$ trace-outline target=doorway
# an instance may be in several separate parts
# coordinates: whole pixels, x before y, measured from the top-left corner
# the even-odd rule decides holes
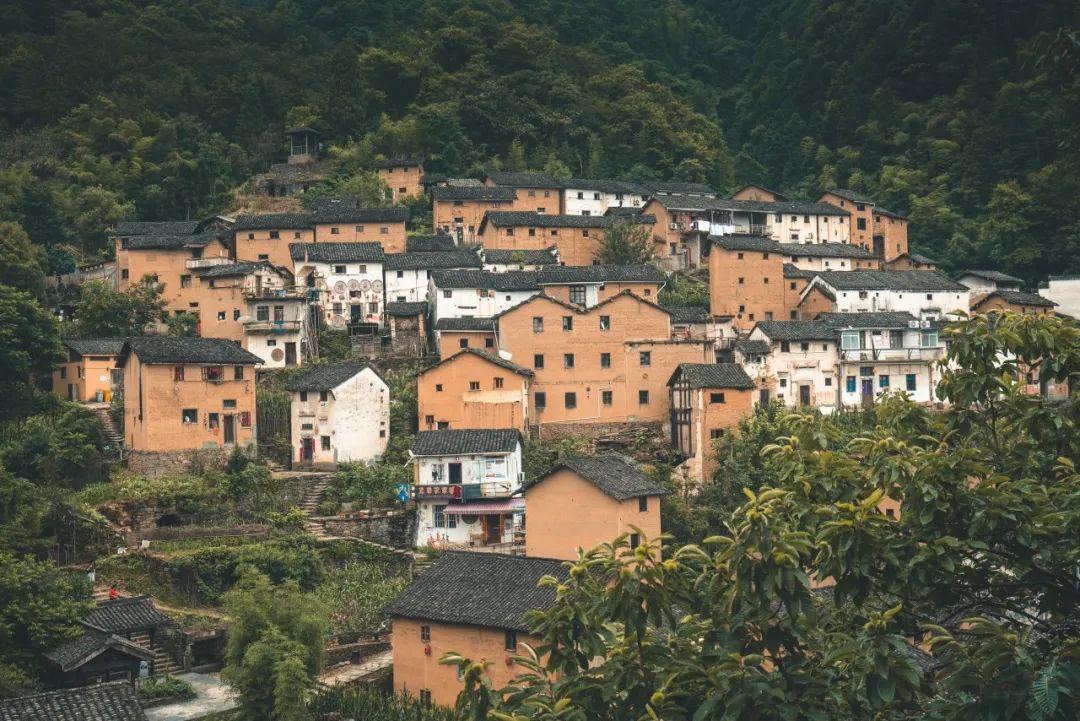
[[[235,444],[235,416],[231,414],[227,414],[223,416],[224,444]]]
[[[314,438],[301,438],[301,448],[300,459],[301,463],[307,464],[313,462],[314,446]]]
[[[288,366],[295,366],[297,362],[297,351],[295,342],[285,342],[285,364]]]
[[[864,408],[869,408],[873,406],[873,378],[861,378],[861,403]]]
[[[357,303],[350,305],[350,322],[353,324],[361,323],[363,320],[363,308],[362,304]]]
[[[759,389],[759,406],[767,406],[770,401],[770,391],[767,389]]]
[[[503,539],[503,531],[502,516],[498,515],[484,515],[484,544],[502,543]]]
[[[811,403],[811,389],[810,385],[799,385],[799,402],[801,406],[809,406]]]
[[[73,402],[78,401],[77,386],[74,384],[68,383],[68,400]]]
[[[450,484],[462,484],[462,463],[448,463],[448,478]]]

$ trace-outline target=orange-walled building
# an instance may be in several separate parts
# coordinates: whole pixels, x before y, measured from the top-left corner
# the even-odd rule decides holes
[[[714,359],[711,340],[673,340],[670,314],[662,308],[629,292],[624,292],[588,309],[540,294],[496,316],[500,351],[535,374],[531,381],[531,424],[572,423],[585,424],[664,420],[668,411],[667,379],[680,363],[708,362]]]
[[[315,234],[311,213],[280,213],[278,214],[244,215],[238,216],[234,227],[234,258],[245,261],[266,261],[278,267],[292,268],[289,244],[297,242],[314,242]]]
[[[115,237],[117,262],[116,289],[122,292],[148,278],[160,287],[166,310],[173,311],[186,311],[192,308],[191,304],[199,301],[197,274],[200,269],[228,262],[229,251],[224,241],[213,231],[187,235],[121,236]]]
[[[390,189],[392,200],[395,204],[403,202],[407,197],[418,197],[424,193],[423,178],[424,173],[422,160],[417,158],[391,158],[385,161],[377,163],[376,168],[378,176]]]
[[[409,216],[408,209],[402,207],[380,208],[322,208],[312,216],[315,230],[314,239],[316,243],[363,242],[377,242],[382,246],[384,253],[403,253],[406,248],[406,226]]]
[[[788,199],[785,195],[756,184],[747,184],[731,195],[731,199],[736,200],[745,200],[761,202],[766,202],[787,201]]]
[[[488,187],[512,188],[516,193],[515,210],[557,215],[563,213],[563,184],[554,178],[544,173],[524,172],[491,172],[484,177],[484,185]]]
[[[906,217],[880,207],[875,207],[873,211],[873,222],[874,252],[889,261],[909,253],[908,232],[908,221]]]
[[[568,568],[559,560],[485,553],[453,551],[442,553],[434,564],[417,577],[386,609],[392,624],[393,684],[395,692],[406,693],[438,706],[453,706],[463,685],[455,667],[441,664],[440,660],[447,653],[459,653],[474,661],[491,661],[485,672],[494,688],[501,688],[526,670],[512,659],[524,651],[522,644],[538,647],[541,639],[531,635],[524,619],[527,612],[549,608],[555,602],[555,589],[550,586],[539,587],[542,577],[552,576],[562,581],[568,579]]]
[[[785,276],[785,257],[779,250],[779,244],[759,236],[724,236],[713,239],[709,256],[710,312],[715,317],[729,316],[733,318],[733,327],[747,331],[759,320],[788,320],[799,301],[799,291],[806,286],[806,279]]]
[[[479,227],[478,236],[480,243],[487,249],[512,250],[544,250],[556,244],[562,262],[569,266],[585,266],[595,264],[603,243],[605,230],[611,219],[604,216],[559,215],[520,211],[496,211],[486,213]],[[627,220],[651,227],[655,222],[655,216],[636,214],[625,216]]]
[[[509,428],[527,432],[529,419],[528,394],[533,371],[494,355],[470,347],[462,350],[421,373],[417,380],[417,392],[419,427],[423,430]]]
[[[742,366],[734,363],[714,363],[710,364],[684,364],[679,366],[668,381],[671,398],[670,428],[672,445],[689,458],[686,464],[687,475],[700,483],[710,477],[717,466],[712,445],[736,426],[743,417],[753,412],[755,385]]]
[[[621,454],[606,453],[593,456],[572,456],[562,459],[545,475],[527,485],[524,490],[526,515],[526,557],[577,559],[577,549],[589,549],[627,533],[632,548],[644,540],[655,540],[661,533],[660,497],[669,491],[649,478],[635,461]]]
[[[366,242],[379,243],[385,253],[405,252],[408,208],[363,208],[349,207],[348,201],[326,203],[313,213],[288,213],[238,216],[234,228],[234,258],[246,261],[267,261],[278,267],[293,268],[289,247],[291,243],[323,243]]]
[[[887,263],[909,252],[907,219],[902,215],[877,206],[873,199],[859,192],[847,189],[835,189],[823,193],[818,202],[826,203],[840,208],[850,213],[850,242],[871,251]]]
[[[477,233],[486,213],[490,211],[514,210],[518,198],[513,188],[464,185],[434,186],[430,191],[433,202],[433,228],[438,232],[453,236],[458,245],[475,244],[479,242]]]
[[[1022,314],[1050,315],[1058,304],[1040,295],[1017,290],[1011,290],[999,289],[980,295],[972,294],[971,305],[971,313],[979,313],[1004,312],[1009,311]]]
[[[151,336],[126,340],[121,353],[118,366],[123,369],[124,406],[124,444],[130,451],[167,452],[238,446],[247,447],[255,443],[256,390],[255,365],[262,361],[233,342],[217,339]]]
[[[95,338],[91,339],[65,339],[63,342],[67,352],[67,360],[59,364],[52,376],[52,391],[64,399],[75,402],[109,402],[114,392],[122,387],[122,372],[117,363],[124,343],[123,339]]]

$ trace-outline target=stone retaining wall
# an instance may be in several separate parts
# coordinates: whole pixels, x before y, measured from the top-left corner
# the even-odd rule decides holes
[[[358,513],[314,519],[321,522],[330,535],[360,538],[372,542],[398,549],[411,549],[415,537],[416,525],[416,514],[411,511],[382,511],[364,515]]]

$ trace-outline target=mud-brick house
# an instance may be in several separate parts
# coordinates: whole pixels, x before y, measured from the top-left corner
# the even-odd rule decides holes
[[[474,244],[478,242],[477,232],[487,212],[497,210],[513,210],[517,201],[517,194],[513,187],[492,187],[480,185],[445,185],[432,187],[430,192],[433,200],[433,225],[437,232],[451,235],[458,245],[467,244]]]
[[[388,301],[385,306],[385,323],[390,339],[390,354],[401,356],[420,357],[428,353],[428,338],[426,316],[428,307],[426,302],[398,302]]]
[[[52,390],[65,399],[76,402],[109,402],[112,396],[122,385],[122,372],[116,364],[123,345],[123,339],[102,338],[88,339],[67,339],[63,341],[68,358],[59,365],[52,375]]]
[[[341,364],[314,368],[291,378],[285,385],[291,396],[291,426],[295,460],[300,466],[334,467],[340,462],[373,461],[385,452],[389,434],[390,392],[388,384],[373,367],[362,364]]]
[[[400,203],[409,197],[417,197],[423,195],[424,190],[423,179],[424,174],[422,158],[394,157],[376,163],[377,176],[385,182],[390,190],[393,203]]]
[[[670,430],[672,443],[687,459],[684,470],[689,478],[701,482],[710,477],[717,464],[713,448],[715,442],[736,427],[740,419],[753,411],[755,384],[743,368],[735,363],[680,364],[668,381],[670,392]]]
[[[515,496],[523,479],[521,433],[514,429],[457,429],[419,432],[409,453],[414,470],[413,496],[417,505],[417,546],[479,546],[514,543],[516,537],[523,533],[524,500]]]
[[[437,561],[414,580],[386,609],[392,623],[393,685],[396,692],[410,694],[427,703],[451,707],[463,686],[455,667],[439,663],[444,654],[454,652],[475,660],[491,662],[484,671],[494,688],[501,688],[526,670],[515,662],[514,656],[524,651],[522,643],[537,648],[541,640],[530,633],[525,617],[529,611],[549,609],[555,602],[554,586],[539,586],[541,580],[548,575],[565,582],[569,569],[559,560],[484,553],[451,551],[440,555]]]
[[[418,376],[417,386],[419,427],[424,430],[475,428],[507,428],[527,432],[529,421],[529,388],[534,372],[508,360],[473,348],[467,348],[427,369]]]
[[[661,535],[660,497],[668,493],[667,489],[649,477],[642,466],[627,456],[616,453],[606,453],[593,456],[570,456],[562,459],[543,476],[526,484],[524,488],[526,519],[525,547],[527,556],[573,560],[577,558],[577,548],[588,549],[627,533],[630,546],[635,547],[645,539],[654,540]]]
[[[131,451],[165,454],[215,448],[250,447],[255,443],[255,421],[256,409],[255,368],[262,360],[233,342],[221,339],[152,336],[128,339],[121,350],[119,366],[123,370],[124,390],[124,444]]]

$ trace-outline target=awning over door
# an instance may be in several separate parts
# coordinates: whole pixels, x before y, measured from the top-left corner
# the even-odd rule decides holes
[[[450,504],[444,509],[444,513],[452,515],[473,515],[491,513],[510,513],[523,511],[525,507],[524,498],[509,498],[465,504]]]

